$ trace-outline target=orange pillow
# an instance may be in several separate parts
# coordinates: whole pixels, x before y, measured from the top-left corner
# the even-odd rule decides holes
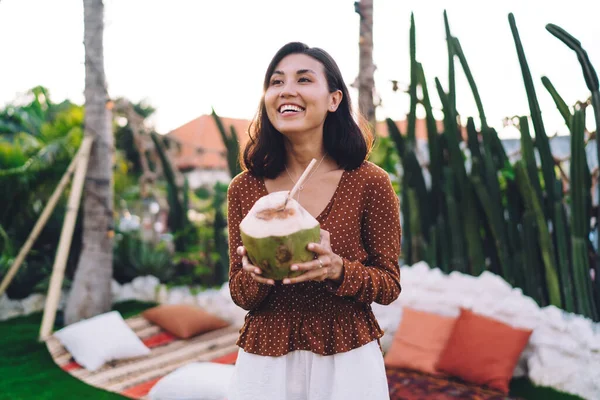
[[[445,348],[436,367],[441,371],[456,376],[468,382],[487,386],[508,394],[510,381],[519,358],[533,331],[515,328],[496,320],[477,314],[465,309],[461,309],[461,313]]]
[[[432,313],[416,310],[409,308],[404,308],[401,322],[396,332],[392,343],[384,359],[386,366],[391,367],[407,368],[431,374],[439,374],[435,367],[440,355],[443,350],[456,322],[456,318],[443,316]]]
[[[186,305],[160,305],[147,310],[142,313],[143,317],[165,330],[182,339],[186,339],[199,334],[226,327],[229,323],[215,315],[211,314],[196,306]]]

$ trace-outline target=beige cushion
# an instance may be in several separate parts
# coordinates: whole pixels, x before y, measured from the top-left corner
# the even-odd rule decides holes
[[[179,338],[186,339],[190,337],[228,326],[230,323],[222,319],[217,316],[206,311],[199,307],[190,305],[160,305],[142,312],[142,316],[151,322]]]

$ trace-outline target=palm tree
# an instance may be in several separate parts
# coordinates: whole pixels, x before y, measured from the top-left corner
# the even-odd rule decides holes
[[[114,142],[111,124],[111,103],[106,88],[103,51],[104,9],[103,0],[84,0],[84,36],[85,58],[85,134],[95,137],[89,160],[84,191],[83,238],[83,247],[75,274],[74,280],[65,311],[65,323],[70,324],[110,310],[112,301],[111,289],[113,248],[112,232],[113,214],[113,178],[112,173]]]
[[[376,68],[373,62],[373,0],[359,0],[354,3],[356,12],[360,15],[359,42],[359,74],[356,82],[359,92],[358,100],[360,113],[367,119],[372,129],[375,129],[374,80],[374,73]]]

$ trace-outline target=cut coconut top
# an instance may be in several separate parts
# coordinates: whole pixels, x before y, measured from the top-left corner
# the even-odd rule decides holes
[[[286,199],[288,191],[278,191],[262,197],[256,202],[247,215],[240,224],[240,229],[249,236],[256,238],[262,238],[272,236],[287,236],[299,231],[313,228],[320,223],[309,213],[294,199],[289,200],[286,207],[282,210],[281,208]]]

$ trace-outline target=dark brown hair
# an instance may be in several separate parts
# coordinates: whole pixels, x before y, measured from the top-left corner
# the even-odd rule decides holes
[[[349,170],[359,167],[370,152],[373,140],[370,132],[367,128],[361,129],[353,117],[353,112],[349,93],[338,66],[330,55],[320,48],[311,48],[302,43],[292,42],[285,45],[275,54],[268,67],[264,78],[263,93],[257,113],[249,127],[249,140],[240,156],[240,161],[243,167],[257,177],[266,177],[272,179],[279,175],[285,167],[286,157],[283,136],[270,122],[265,108],[264,93],[268,89],[271,77],[276,67],[282,59],[291,54],[305,54],[319,61],[324,67],[330,94],[339,89],[343,94],[341,102],[335,112],[328,112],[324,125],[324,145],[326,153],[331,157],[343,168]],[[365,119],[358,115],[361,126],[366,125],[361,121]]]

